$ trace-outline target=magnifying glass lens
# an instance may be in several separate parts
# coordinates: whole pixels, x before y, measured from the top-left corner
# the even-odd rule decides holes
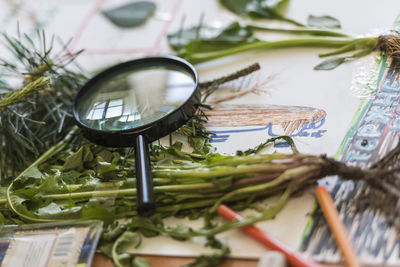
[[[126,130],[135,128],[150,124],[164,117],[178,108],[191,96],[196,88],[196,82],[192,75],[180,69],[178,70],[173,67],[159,66],[154,67],[144,68],[116,74],[101,82],[94,88],[86,92],[81,98],[81,102],[77,108],[77,112],[81,122],[86,126],[94,130],[107,131],[115,131]]]

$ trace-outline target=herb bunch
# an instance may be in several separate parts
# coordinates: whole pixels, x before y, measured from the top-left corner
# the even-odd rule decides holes
[[[50,222],[70,220],[99,219],[104,221],[107,227],[102,239],[101,250],[114,259],[118,266],[135,266],[131,263],[140,260],[133,256],[121,255],[120,247],[127,243],[129,237],[139,240],[143,236],[167,235],[180,240],[198,236],[206,237],[212,246],[220,249],[219,253],[198,258],[194,266],[200,262],[220,262],[230,250],[214,237],[219,233],[245,226],[253,223],[272,218],[284,207],[291,195],[304,190],[307,186],[328,175],[339,175],[342,179],[366,182],[381,192],[379,196],[384,195],[393,209],[400,199],[400,188],[398,180],[399,169],[398,165],[399,147],[369,169],[360,169],[325,157],[298,153],[288,154],[275,153],[269,154],[257,154],[263,147],[283,140],[291,142],[289,137],[279,137],[268,140],[257,148],[239,152],[236,156],[221,155],[216,153],[201,154],[182,152],[182,143],[176,143],[169,147],[153,146],[151,158],[158,211],[152,218],[143,218],[136,215],[136,196],[134,164],[134,156],[129,150],[106,148],[88,143],[82,146],[71,145],[72,132],[66,139],[50,149],[21,174],[7,187],[0,188],[0,223]],[[213,219],[218,206],[223,203],[227,203],[237,210],[250,207],[256,208],[258,212],[242,221],[217,224]],[[204,217],[205,223],[201,229],[194,229],[184,225],[168,226],[164,224],[162,219],[170,216],[195,218]],[[257,200],[280,193],[279,199],[269,207],[262,207],[252,204]],[[400,225],[397,214],[386,212],[387,216],[393,219],[396,226]],[[120,218],[131,218],[127,224],[120,224],[116,221]],[[384,211],[394,211],[386,206],[378,208]]]
[[[331,70],[342,64],[365,56],[375,51],[379,51],[383,54],[397,61],[400,53],[400,38],[397,32],[393,32],[379,36],[359,37],[343,32],[339,20],[329,16],[309,16],[307,24],[295,22],[296,27],[270,27],[264,23],[251,21],[244,23],[234,22],[221,29],[211,27],[201,24],[186,29],[182,28],[168,36],[169,45],[177,55],[186,59],[192,63],[196,64],[254,50],[262,51],[292,47],[310,47],[333,48],[330,52],[318,54],[322,58],[328,58],[316,66],[315,70]],[[280,8],[289,1],[270,1],[275,3],[271,7],[269,1],[261,1],[249,0],[241,1],[221,0],[220,3],[229,10],[237,14],[251,19],[256,18],[278,19],[284,21],[289,21],[283,17],[275,16],[272,14],[281,14]],[[278,32],[298,35],[302,37],[288,38],[280,40],[270,41],[257,37],[258,32]]]
[[[59,51],[54,50],[54,37],[47,42],[44,32],[38,33],[35,41],[27,35],[18,33],[16,38],[4,35],[4,45],[9,51],[13,59],[0,59],[0,72],[3,78],[0,89],[0,178],[4,180],[10,177],[14,177],[28,166],[37,158],[51,147],[64,138],[74,125],[71,114],[73,97],[86,78],[80,69],[72,70],[68,68],[80,52],[72,54],[67,51],[65,46]]]

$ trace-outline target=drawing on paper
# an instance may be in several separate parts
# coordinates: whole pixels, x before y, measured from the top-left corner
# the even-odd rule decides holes
[[[325,124],[326,113],[324,110],[310,107],[274,105],[250,104],[225,104],[214,106],[214,110],[209,110],[205,112],[209,120],[207,126],[226,127],[236,127],[230,130],[213,130],[214,135],[211,138],[210,142],[224,142],[234,133],[242,133],[258,131],[267,131],[268,135],[272,137],[280,135],[288,135],[292,137],[297,136],[319,138],[327,131],[321,128]],[[254,128],[237,129],[244,126],[254,126]]]

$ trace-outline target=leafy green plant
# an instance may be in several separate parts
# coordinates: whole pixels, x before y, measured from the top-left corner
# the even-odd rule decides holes
[[[217,29],[205,26],[196,26],[186,29],[181,29],[174,33],[168,35],[168,42],[177,55],[186,59],[193,64],[197,64],[212,60],[254,50],[261,51],[293,47],[311,47],[332,48],[332,51],[319,54],[320,58],[330,57],[314,68],[317,70],[330,70],[335,68],[341,64],[367,55],[374,51],[380,51],[387,56],[396,59],[399,53],[399,36],[395,33],[381,36],[361,37],[354,37],[336,29],[341,26],[337,20],[329,16],[319,17],[310,16],[309,21],[310,25],[322,25],[326,28],[311,27],[307,26],[292,28],[273,28],[254,23],[242,24],[234,22],[222,29]],[[295,38],[290,38],[274,41],[268,41],[257,38],[255,34],[258,31],[279,32],[302,35],[301,37]]]
[[[400,146],[379,162],[369,169],[363,170],[325,157],[298,153],[288,154],[275,153],[269,154],[256,154],[264,147],[278,141],[292,142],[289,137],[279,137],[268,140],[254,149],[238,152],[236,156],[222,155],[212,152],[205,154],[183,152],[181,142],[168,147],[156,145],[151,148],[151,158],[157,205],[157,214],[150,218],[138,217],[136,211],[136,196],[134,162],[134,156],[129,149],[118,149],[106,148],[88,143],[81,146],[70,145],[75,132],[71,132],[65,140],[52,147],[20,175],[7,187],[0,188],[1,223],[44,222],[90,219],[99,219],[104,221],[107,228],[102,238],[101,250],[111,256],[118,266],[132,266],[137,263],[144,264],[142,260],[123,252],[123,248],[129,237],[137,241],[136,246],[140,245],[140,236],[152,237],[158,235],[167,235],[180,240],[200,236],[207,237],[210,245],[218,249],[218,253],[198,258],[196,264],[217,263],[229,253],[229,249],[214,238],[216,234],[272,218],[284,207],[291,195],[301,191],[307,186],[328,175],[338,175],[344,179],[367,182],[380,190],[394,206],[400,195],[397,181],[398,169],[397,157],[400,151]],[[281,194],[279,198],[273,205],[260,210],[257,205],[258,213],[240,221],[217,224],[213,219],[220,204],[227,203],[236,209],[250,208],[255,201],[275,194]],[[184,225],[166,226],[161,218],[172,216],[195,218],[204,217],[205,223],[201,229],[194,229]],[[116,223],[119,218],[130,218],[129,222],[124,224]]]

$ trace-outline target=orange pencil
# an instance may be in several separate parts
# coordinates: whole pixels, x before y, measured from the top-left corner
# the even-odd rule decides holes
[[[338,213],[335,207],[331,197],[323,186],[318,186],[316,190],[317,197],[326,219],[335,239],[339,249],[343,257],[345,263],[347,267],[358,267],[360,266],[357,260],[357,257],[348,237],[344,226],[340,220]]]
[[[253,225],[249,225],[241,228],[241,230],[253,238],[267,247],[272,250],[278,251],[284,254],[287,260],[290,264],[290,266],[299,267],[320,267],[322,266],[314,262],[303,257],[303,255],[293,250],[281,242],[269,236],[263,231],[259,228]],[[240,221],[244,218],[238,214],[234,211],[225,205],[220,205],[218,209],[218,214],[226,219],[231,221],[236,220]]]

